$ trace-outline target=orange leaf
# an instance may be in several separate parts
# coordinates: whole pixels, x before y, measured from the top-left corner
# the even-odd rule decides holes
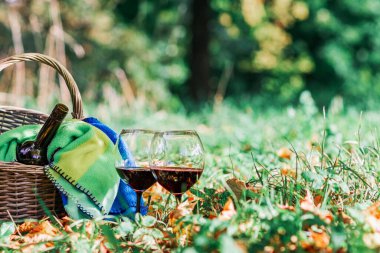
[[[69,224],[73,222],[73,221],[70,217],[66,216],[65,215],[62,219],[61,217],[61,222],[62,226],[68,225]]]
[[[316,247],[320,249],[324,249],[329,246],[330,239],[329,235],[325,232],[317,232],[310,230],[309,230],[311,233],[311,235],[310,235],[314,242]]]
[[[281,205],[279,204],[278,206],[279,208],[284,210],[295,211],[295,207],[293,206],[285,205]]]
[[[333,221],[333,217],[332,213],[326,210],[320,211],[322,210],[318,210],[317,214],[318,214],[320,218],[324,220],[327,224],[329,224]]]
[[[366,209],[365,213],[369,214],[369,215],[373,216],[377,219],[380,219],[380,202],[376,202]]]
[[[316,207],[320,206],[320,205],[323,201],[323,197],[320,195],[316,195],[318,196],[315,196],[314,200],[314,204]]]
[[[311,211],[311,212],[315,210],[315,208],[316,208],[314,204],[313,197],[309,190],[306,191],[306,196],[300,202],[300,208],[304,211]]]
[[[303,248],[305,252],[333,252],[332,250],[329,246],[330,240],[330,236],[324,231],[318,232],[312,230],[312,229],[308,229],[308,234],[309,240],[302,240],[300,243],[301,247]]]
[[[289,149],[285,147],[280,148],[277,152],[277,155],[281,158],[290,160],[292,155],[292,151]]]
[[[31,236],[35,234],[42,234],[51,235],[53,236],[58,234],[58,229],[51,225],[52,224],[48,221],[43,221],[32,229],[27,236]]]
[[[338,216],[342,219],[345,224],[349,224],[353,223],[353,221],[351,217],[344,213],[342,208],[339,208],[338,211]]]
[[[95,227],[93,223],[89,221],[85,224],[85,230],[87,234],[87,235],[90,239],[93,234],[95,230]]]
[[[155,183],[155,184],[145,191],[144,191],[143,195],[144,199],[151,198],[151,202],[153,203],[162,201],[163,198],[162,197],[163,195],[168,193],[168,191],[159,184],[157,183]]]
[[[232,218],[236,213],[236,211],[233,202],[231,198],[229,198],[224,206],[224,207],[221,213],[218,217],[219,219],[224,220],[228,220]]]
[[[208,217],[210,220],[213,219],[217,218],[218,216],[213,212],[211,212]]]
[[[52,242],[48,242],[50,241],[56,236],[60,233],[58,229],[51,225],[52,224],[48,221],[42,221],[42,222],[33,228],[24,238],[26,243],[31,244],[46,242],[45,246],[52,246]]]
[[[23,223],[24,224],[19,225],[18,229],[21,234],[22,232],[22,234],[30,232],[32,229],[38,225],[38,222],[34,221],[27,221]]]
[[[187,215],[191,214],[196,204],[196,201],[190,202],[187,199],[186,201],[178,205],[177,208],[172,211],[169,215],[169,219],[168,224],[171,226],[173,226],[177,220]]]
[[[292,166],[289,165],[285,165],[284,167],[280,169],[282,175],[285,176],[289,176],[293,178],[297,177],[296,176],[296,170],[290,167]]]
[[[330,211],[324,210],[320,210],[319,208],[314,205],[315,201],[312,195],[309,190],[306,190],[306,196],[300,202],[300,208],[305,212],[310,212],[318,216],[327,223],[331,223],[331,221],[333,220],[333,216]],[[317,201],[320,201],[319,197]]]

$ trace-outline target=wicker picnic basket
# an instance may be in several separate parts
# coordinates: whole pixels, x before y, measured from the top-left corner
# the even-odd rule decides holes
[[[65,213],[59,193],[51,182],[44,173],[43,167],[37,166],[27,165],[15,162],[0,162],[0,220],[11,220],[20,221],[27,218],[38,219],[42,218],[47,213],[43,210],[47,208],[56,216],[61,216]],[[45,64],[53,68],[63,77],[70,92],[73,108],[72,116],[76,119],[83,119],[83,112],[81,96],[77,86],[72,76],[64,66],[51,57],[35,53],[24,54],[12,56],[0,61],[0,71],[18,62],[23,62],[32,61]],[[0,134],[6,131],[22,125],[31,124],[41,124],[47,119],[48,115],[37,111],[14,107],[6,106],[0,106]],[[44,204],[40,205],[42,199]]]

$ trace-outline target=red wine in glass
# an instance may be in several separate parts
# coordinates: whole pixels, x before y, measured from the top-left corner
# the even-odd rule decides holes
[[[153,138],[151,146],[150,167],[154,172],[159,183],[176,197],[178,203],[180,202],[182,194],[191,188],[197,181],[201,175],[204,168],[204,151],[202,143],[196,131],[192,130],[171,130],[173,131],[156,132]]]
[[[137,194],[136,212],[140,213],[142,193],[156,182],[156,179],[149,166],[150,148],[151,141],[155,133],[154,131],[143,129],[123,129],[118,137],[118,140],[114,148],[115,158],[115,167],[120,177],[128,183]],[[119,151],[119,146],[123,143],[127,151],[123,156]]]
[[[156,181],[156,179],[153,174],[150,168],[132,167],[119,167],[118,166],[117,171],[121,178],[126,179],[126,180],[131,187],[136,191],[142,191],[142,192],[151,187]]]
[[[151,169],[150,168],[142,167],[116,167],[117,171],[120,177],[126,180],[127,182],[132,188],[136,193],[137,195],[136,211],[140,214],[141,205],[141,201],[142,193],[150,187],[156,182],[156,179]]]
[[[202,173],[203,169],[198,168],[180,167],[152,167],[153,171],[157,177],[157,181],[166,189],[176,196],[177,199],[180,199],[183,193],[190,189],[198,180]]]

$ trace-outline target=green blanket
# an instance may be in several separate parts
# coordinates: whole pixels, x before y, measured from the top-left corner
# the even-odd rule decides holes
[[[46,174],[56,187],[68,197],[68,203],[64,206],[70,217],[75,219],[86,218],[95,218],[107,214],[110,210],[117,193],[119,185],[119,176],[114,168],[113,155],[113,144],[110,140],[103,132],[87,123],[77,120],[70,120],[63,123],[48,148],[48,158],[51,164],[44,168]],[[28,140],[34,140],[41,126],[37,125],[29,125],[16,128],[0,135],[0,160],[5,161],[16,161],[16,148],[18,144]]]

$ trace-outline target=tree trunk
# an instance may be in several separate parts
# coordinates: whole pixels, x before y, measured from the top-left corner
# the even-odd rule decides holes
[[[192,0],[192,16],[191,31],[192,37],[190,54],[190,69],[191,75],[189,81],[189,90],[192,97],[195,101],[202,101],[206,100],[210,97],[211,89],[209,78],[209,51],[208,47],[209,43],[209,30],[210,6],[210,0]]]

